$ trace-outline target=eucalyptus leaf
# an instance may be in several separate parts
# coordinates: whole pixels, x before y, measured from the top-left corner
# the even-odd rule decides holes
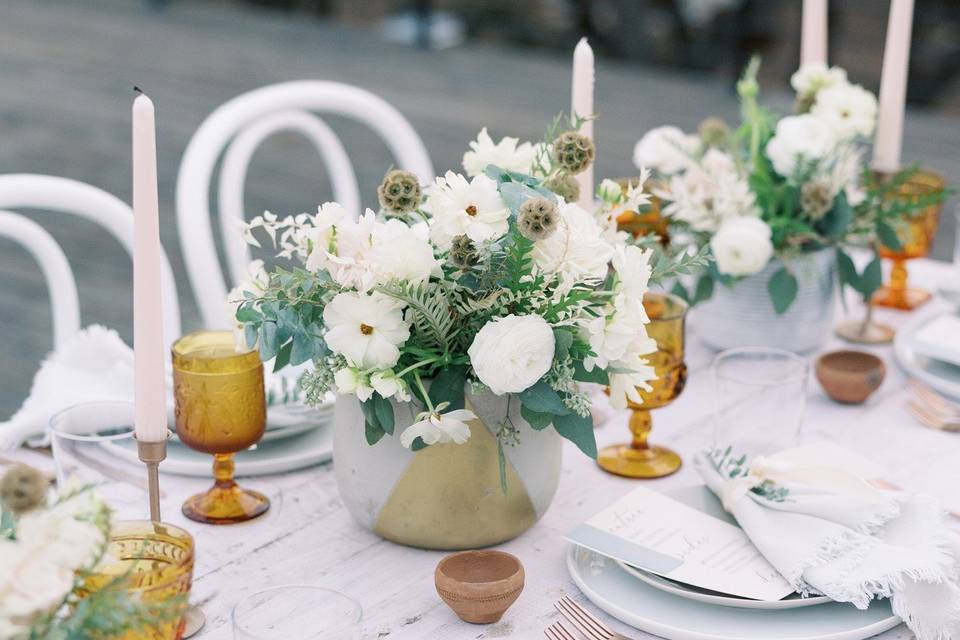
[[[549,413],[536,412],[521,404],[521,417],[535,430],[541,430],[549,426],[553,421],[553,415]]]
[[[314,338],[305,332],[298,332],[293,335],[292,346],[290,356],[290,364],[295,366],[303,363],[312,360],[314,356],[316,343]]]
[[[467,369],[467,365],[448,365],[446,368],[440,369],[434,377],[429,389],[428,394],[434,405],[444,402],[449,402],[449,410],[463,409],[465,405],[464,391]]]
[[[605,385],[609,385],[609,375],[608,371],[595,366],[591,371],[586,371],[581,361],[574,364],[574,370],[573,379],[577,381]]]
[[[570,413],[570,409],[564,404],[558,392],[553,389],[544,381],[540,380],[536,384],[520,393],[520,398],[522,405],[533,411],[541,413],[548,413],[556,415],[566,415]]]
[[[798,283],[795,276],[784,266],[772,275],[768,282],[767,288],[771,298],[776,313],[781,314],[785,313],[792,304],[796,297],[798,292]]]
[[[277,324],[272,321],[266,321],[261,324],[259,332],[259,341],[261,357],[265,362],[276,357],[281,345],[278,340],[277,331]]]
[[[556,416],[553,421],[554,427],[559,434],[572,442],[585,454],[594,459],[598,456],[592,417],[588,415],[584,417],[574,413],[568,415]]]
[[[500,189],[501,196],[514,215],[517,215],[521,206],[527,201],[532,198],[540,197],[542,194],[536,190],[526,185],[516,182],[506,182],[501,184]]]
[[[245,340],[248,348],[251,349],[257,347],[259,336],[259,330],[257,325],[253,324],[246,324],[244,327]]]
[[[888,223],[882,219],[876,221],[876,229],[877,235],[880,241],[884,246],[893,251],[900,251],[902,248],[902,244],[896,230]]]
[[[374,412],[379,426],[382,430],[388,434],[393,434],[395,426],[395,418],[393,406],[389,399],[384,398],[378,393],[374,393],[368,402],[372,403]]]
[[[365,423],[365,435],[367,443],[371,446],[376,444],[385,435],[385,431],[380,426],[367,420]]]
[[[834,205],[832,208],[817,225],[818,230],[824,235],[834,240],[842,238],[846,233],[852,223],[854,216],[854,212],[848,201],[844,192],[840,191],[834,201]]]
[[[692,300],[689,301],[691,306],[694,306],[711,298],[713,294],[715,282],[713,277],[707,273],[699,277],[697,281],[695,291]]]
[[[278,372],[287,366],[290,362],[290,358],[293,346],[292,340],[281,347],[274,360],[273,371],[274,373]]]
[[[865,300],[869,300],[873,295],[882,285],[882,265],[880,255],[875,255],[873,259],[868,263],[860,277],[860,292],[863,296]]]
[[[574,338],[573,334],[570,330],[563,328],[556,328],[553,330],[555,341],[555,358],[558,360],[562,360],[566,358],[573,343]]]

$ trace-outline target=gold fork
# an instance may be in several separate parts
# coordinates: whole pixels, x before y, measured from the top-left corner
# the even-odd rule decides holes
[[[597,618],[585,610],[568,596],[564,596],[554,605],[557,610],[586,637],[590,640],[631,640],[627,637],[613,631]]]
[[[910,400],[907,404],[907,409],[920,423],[929,428],[945,431],[960,431],[960,417],[953,420],[947,418],[915,400]]]
[[[572,633],[567,630],[561,623],[557,622],[550,625],[544,632],[545,636],[550,640],[576,640]]]
[[[935,413],[940,415],[946,422],[960,422],[960,406],[949,401],[940,394],[927,386],[916,380],[910,380],[908,384],[915,400],[919,401],[919,403],[925,405]]]

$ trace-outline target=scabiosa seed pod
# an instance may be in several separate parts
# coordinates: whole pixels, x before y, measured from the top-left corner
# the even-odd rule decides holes
[[[595,146],[591,139],[574,131],[569,131],[560,135],[553,143],[553,154],[555,162],[568,173],[577,174],[588,168],[595,158]]]
[[[698,134],[702,142],[709,147],[722,147],[726,145],[729,135],[729,127],[722,119],[715,117],[711,117],[703,120],[699,125],[698,130]]]
[[[521,234],[528,239],[535,241],[544,239],[553,234],[557,227],[559,217],[555,203],[546,197],[536,197],[528,200],[521,206],[518,215],[518,226]]]
[[[449,255],[450,261],[456,266],[462,269],[467,269],[475,265],[478,261],[478,257],[474,243],[467,235],[459,235],[453,238]]]
[[[48,487],[47,479],[38,470],[23,464],[18,464],[7,471],[0,480],[0,503],[6,509],[16,514],[22,514],[44,504]]]
[[[411,172],[400,170],[393,170],[387,173],[377,191],[380,204],[383,208],[395,213],[406,213],[416,210],[420,204],[422,192],[417,176]]]
[[[544,187],[551,191],[562,198],[567,202],[574,202],[578,200],[580,195],[580,189],[579,184],[575,178],[569,174],[561,172],[551,177],[544,182]]]
[[[821,220],[833,206],[833,195],[830,184],[826,182],[817,180],[805,183],[801,188],[800,202],[802,210],[806,213],[809,218],[813,220]]]

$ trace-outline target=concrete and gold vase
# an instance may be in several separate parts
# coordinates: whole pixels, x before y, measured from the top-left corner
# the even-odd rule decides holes
[[[357,522],[386,539],[406,545],[430,549],[454,550],[484,547],[510,540],[530,528],[547,510],[557,489],[561,463],[561,439],[552,427],[536,432],[520,416],[520,400],[491,394],[473,395],[468,392],[465,405],[479,417],[470,423],[471,437],[466,444],[447,443],[430,446],[416,453],[401,446],[399,434],[414,421],[421,408],[415,403],[395,403],[395,434],[385,436],[373,447],[365,441],[363,417],[358,400],[352,396],[339,396],[334,417],[334,466],[340,497]],[[496,433],[508,418],[519,431],[519,445],[505,445],[507,493],[501,489]]]

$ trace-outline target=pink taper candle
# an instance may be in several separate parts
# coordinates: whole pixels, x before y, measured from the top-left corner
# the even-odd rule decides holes
[[[161,442],[167,439],[167,421],[161,290],[161,247],[159,233],[159,222],[154,105],[147,96],[140,94],[135,98],[132,109],[134,246],[133,267],[134,305],[135,431],[137,439],[142,442]]]
[[[801,52],[801,66],[814,63],[826,64],[827,58],[828,17],[827,0],[803,0],[802,17]]]
[[[586,38],[581,38],[574,51],[573,62],[571,116],[588,117],[594,116],[594,54]],[[577,203],[588,210],[592,210],[593,206],[594,186],[594,168],[592,164],[589,168],[576,176],[580,189],[580,197]],[[585,122],[579,132],[592,139],[594,138],[593,121]]]
[[[892,0],[887,29],[880,90],[878,116],[874,146],[873,169],[879,172],[888,173],[896,172],[900,167],[902,141],[913,15],[914,0]]]

